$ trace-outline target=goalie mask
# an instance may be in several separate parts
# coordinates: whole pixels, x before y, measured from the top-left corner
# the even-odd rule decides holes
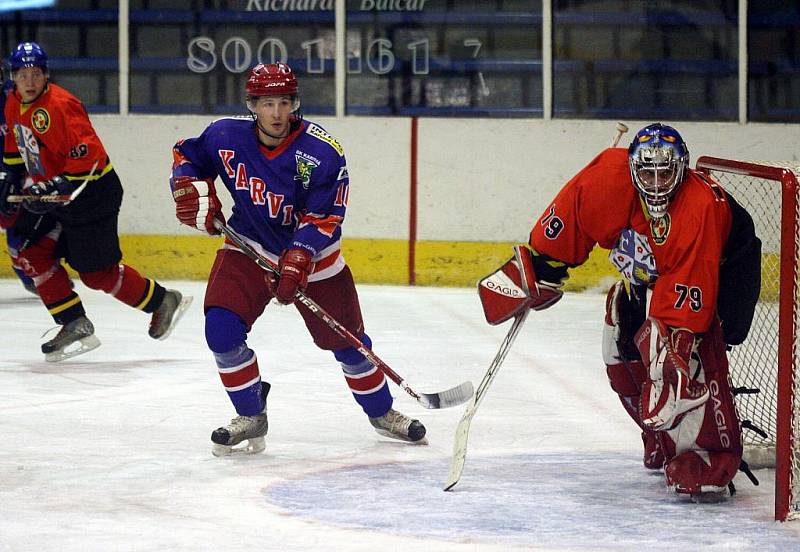
[[[629,164],[633,183],[646,205],[649,213],[653,218],[661,218],[666,214],[670,200],[684,179],[689,162],[689,153],[685,143],[680,135],[674,128],[656,122],[640,130],[634,138],[628,150]]]

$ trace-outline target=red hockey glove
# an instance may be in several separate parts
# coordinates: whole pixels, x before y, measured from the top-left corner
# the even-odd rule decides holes
[[[527,308],[535,310],[543,310],[551,306],[559,300],[563,294],[559,285],[538,280],[534,270],[531,250],[524,246],[518,244],[514,249],[514,256],[496,271],[479,281],[478,290],[486,319],[489,324],[497,325],[515,316]]]
[[[280,274],[276,286],[274,278],[271,282],[272,291],[276,299],[282,304],[290,304],[294,302],[294,298],[298,291],[303,291],[307,284],[309,274],[313,269],[314,265],[311,261],[311,256],[310,252],[302,248],[293,248],[284,252],[279,261],[279,270]]]
[[[181,223],[212,235],[217,235],[221,232],[214,227],[214,218],[224,223],[225,219],[221,211],[221,204],[217,196],[214,184],[212,179],[198,180],[188,176],[177,176],[172,179],[173,197],[176,204],[176,216]]]

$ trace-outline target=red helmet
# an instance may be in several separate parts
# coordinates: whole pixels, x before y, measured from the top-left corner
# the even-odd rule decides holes
[[[289,66],[281,62],[271,64],[259,64],[251,69],[246,85],[246,92],[249,97],[253,97],[271,95],[297,95],[298,89],[298,83],[293,71]]]

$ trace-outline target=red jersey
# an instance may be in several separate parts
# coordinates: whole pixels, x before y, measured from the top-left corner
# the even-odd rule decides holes
[[[8,96],[4,112],[9,131],[5,134],[3,163],[13,169],[25,170],[35,182],[50,179],[58,175],[63,175],[70,180],[82,181],[89,177],[93,166],[98,163],[90,180],[95,180],[112,170],[107,154],[91,123],[83,105],[76,97],[57,85],[48,83],[42,95],[30,104],[23,104],[16,90]]]
[[[650,217],[633,184],[629,169],[627,150],[614,147],[601,153],[565,185],[531,231],[530,244],[538,252],[573,266],[584,263],[595,244],[611,250],[617,246],[622,234],[631,230],[645,237],[652,253],[656,275],[652,288],[649,314],[670,326],[686,328],[697,333],[707,331],[716,313],[720,270],[725,245],[731,229],[731,212],[725,193],[713,181],[691,169],[670,202],[668,213],[658,220]]]

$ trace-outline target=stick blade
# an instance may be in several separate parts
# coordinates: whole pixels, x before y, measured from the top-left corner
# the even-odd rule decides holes
[[[444,487],[444,491],[450,491],[459,481],[463,471],[466,457],[469,433],[472,418],[475,411],[475,403],[473,402],[467,409],[461,419],[457,427],[455,434],[453,448],[453,454],[447,480]]]
[[[471,381],[466,381],[457,386],[438,393],[421,393],[418,402],[428,409],[435,409],[448,408],[462,404],[466,402],[472,398],[474,394],[474,388]]]

